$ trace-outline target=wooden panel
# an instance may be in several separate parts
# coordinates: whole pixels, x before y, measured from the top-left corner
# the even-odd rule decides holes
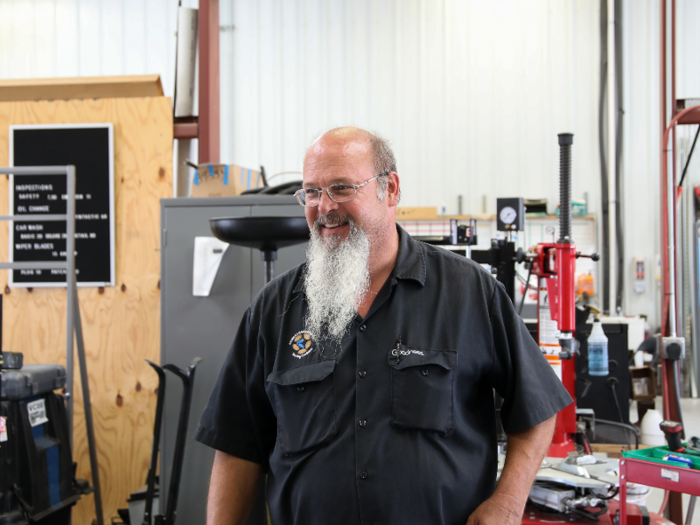
[[[398,220],[434,220],[438,218],[436,207],[397,207],[396,218]]]
[[[18,101],[61,100],[99,98],[148,97],[163,96],[163,90],[159,75],[135,75],[133,76],[115,76],[93,77],[0,80],[0,102]]]
[[[143,359],[159,362],[160,298],[159,286],[160,270],[159,199],[172,196],[172,157],[173,127],[171,100],[166,97],[0,103],[0,166],[9,165],[9,124],[114,122],[115,184],[116,287],[79,289],[80,301],[91,391],[106,524],[119,507],[125,507],[128,494],[144,483],[149,459],[156,397],[157,377]],[[7,288],[8,273],[0,272],[0,290],[4,289],[3,348],[9,351],[23,351],[27,363],[53,362],[65,363],[65,289],[29,288]],[[78,477],[91,479],[80,385],[76,359],[74,460],[78,462]],[[87,495],[75,506],[74,525],[89,525],[94,517],[93,497]],[[0,175],[0,214],[8,214],[8,178]],[[0,260],[8,260],[7,224],[0,225]]]

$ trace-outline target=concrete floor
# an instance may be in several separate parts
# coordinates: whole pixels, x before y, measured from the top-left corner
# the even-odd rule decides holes
[[[686,433],[686,438],[693,436],[700,436],[700,399],[694,398],[681,398],[681,404],[682,414],[684,421],[684,426]],[[657,488],[652,490],[648,498],[647,505],[650,511],[656,512],[660,509],[664,496],[664,491]],[[691,525],[700,525],[700,502],[698,501]],[[633,402],[630,406],[630,422],[637,422],[637,414],[636,403]],[[684,494],[683,499],[684,518],[685,520],[690,497]],[[656,399],[656,406],[658,410],[663,406],[661,396]]]

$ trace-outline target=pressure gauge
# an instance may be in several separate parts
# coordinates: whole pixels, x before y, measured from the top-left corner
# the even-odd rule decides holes
[[[507,207],[502,208],[499,215],[501,221],[506,225],[510,225],[514,222],[517,217],[517,213],[514,208],[510,206],[505,206]]]
[[[522,231],[524,227],[525,210],[523,198],[499,198],[497,201],[497,231]]]

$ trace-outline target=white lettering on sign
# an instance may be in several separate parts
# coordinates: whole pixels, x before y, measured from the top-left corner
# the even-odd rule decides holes
[[[52,243],[34,243],[32,247],[36,250],[53,250],[54,248],[54,244]]]
[[[46,206],[29,206],[29,211],[32,212],[49,212],[50,210],[48,205],[44,205]]]
[[[43,424],[49,421],[46,415],[46,410],[45,403],[44,399],[39,399],[27,403],[27,408],[30,425],[33,427]]]
[[[7,421],[5,417],[0,417],[0,442],[4,442],[8,441]]]
[[[15,187],[16,191],[49,191],[53,190],[52,184],[20,184]]]
[[[669,480],[675,482],[679,482],[679,472],[673,471],[666,469],[661,468],[661,477]]]

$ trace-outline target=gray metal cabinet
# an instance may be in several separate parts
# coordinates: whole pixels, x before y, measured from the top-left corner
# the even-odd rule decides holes
[[[203,358],[196,371],[178,505],[177,524],[197,525],[205,523],[206,498],[214,451],[191,438],[221,368],[243,315],[253,298],[263,286],[263,267],[259,251],[231,245],[225,253],[208,297],[192,296],[194,240],[196,236],[213,236],[209,226],[209,218],[231,216],[303,216],[303,210],[292,196],[243,196],[215,198],[182,198],[161,200],[161,363],[173,363],[184,369],[195,356]],[[166,489],[169,485],[171,460],[175,444],[179,402],[182,391],[180,381],[168,373],[161,445],[161,509],[165,508]],[[275,276],[305,261],[305,244],[280,249],[275,267]],[[267,523],[261,498],[247,523],[251,524]]]

